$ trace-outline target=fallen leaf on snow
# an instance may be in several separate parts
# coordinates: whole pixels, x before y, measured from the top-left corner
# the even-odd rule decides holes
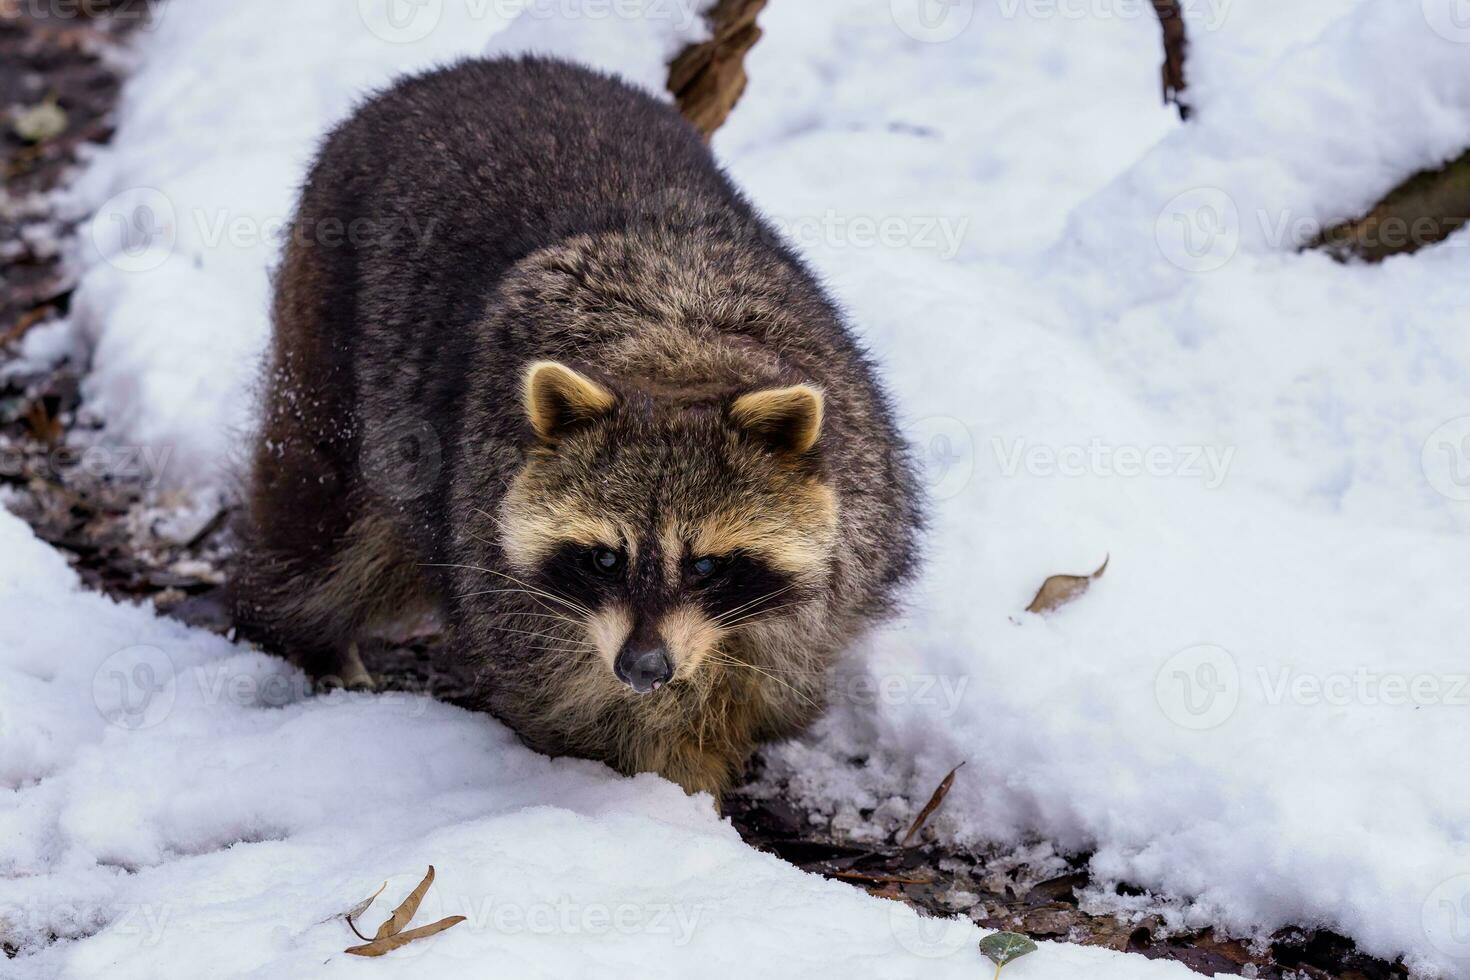
[[[1069,575],[1055,575],[1047,578],[1027,608],[1026,612],[1043,613],[1052,611],[1074,600],[1084,594],[1093,582],[1104,574],[1110,560],[1110,555],[1094,573],[1085,576]]]
[[[371,957],[379,956],[412,942],[441,932],[465,920],[465,916],[457,915],[445,918],[431,924],[395,934],[364,944],[348,948],[345,952],[349,954]]]
[[[441,932],[464,920],[465,916],[451,916],[428,925],[404,931],[404,927],[412,920],[435,877],[435,871],[432,864],[421,882],[379,927],[372,940],[344,951],[349,954],[372,957],[379,956],[412,942]],[[353,931],[361,938],[367,939],[359,933],[353,920],[367,910],[386,887],[386,881],[383,887],[343,915]]]
[[[337,918],[345,919],[354,932],[358,934],[359,938],[368,939],[356,931],[355,920],[367,911],[376,899],[386,888],[387,884],[386,880],[383,885],[371,895],[348,910],[322,921],[325,922]]]
[[[1008,932],[999,932],[986,937],[979,942],[980,951],[997,965],[996,976],[1000,974],[1001,967],[1021,957],[1036,951],[1038,947],[1033,941],[1024,935]]]
[[[929,800],[910,825],[900,842],[900,847],[906,847],[914,836],[922,827],[943,802],[952,787],[955,776],[959,769],[967,763],[962,762],[949,772],[936,789]]]
[[[37,399],[29,405],[26,414],[26,422],[34,438],[48,446],[57,446],[65,436],[65,428],[60,418],[53,415],[43,399]]]
[[[389,919],[382,924],[375,935],[374,940],[381,940],[399,934],[412,919],[435,877],[435,870],[431,864],[423,880],[393,912]]]

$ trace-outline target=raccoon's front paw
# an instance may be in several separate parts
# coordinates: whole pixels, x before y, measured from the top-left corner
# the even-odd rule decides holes
[[[344,690],[356,693],[370,693],[379,690],[379,683],[376,677],[365,671],[351,676],[327,675],[320,677],[315,680],[316,689],[322,693],[338,690]]]
[[[371,692],[378,689],[378,681],[367,669],[362,661],[357,643],[353,642],[344,646],[337,654],[334,670],[315,679],[319,690],[326,691],[343,689],[355,692]]]
[[[720,809],[723,796],[731,787],[735,774],[740,770],[743,760],[730,755],[692,747],[671,754],[660,774],[679,785],[690,795],[707,791],[713,798],[716,810]]]

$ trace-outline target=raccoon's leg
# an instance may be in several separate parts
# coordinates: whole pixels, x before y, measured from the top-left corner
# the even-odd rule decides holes
[[[657,771],[666,778],[678,784],[691,794],[703,791],[711,794],[718,810],[723,796],[740,774],[754,747],[753,743],[742,747],[728,745],[717,748],[709,745],[701,745],[695,740],[687,740],[670,747]]]
[[[350,689],[363,689],[370,690],[376,687],[376,682],[361,660],[360,652],[357,642],[351,642],[340,657],[339,662],[342,672],[342,678],[344,686]]]
[[[741,775],[757,743],[759,714],[748,693],[729,689],[709,692],[680,706],[675,724],[658,732],[648,731],[634,743],[635,759],[634,771],[653,771],[680,785],[689,793],[708,792],[714,797],[717,809],[723,795]],[[665,715],[659,720],[666,724],[671,716]]]
[[[330,686],[370,689],[375,683],[361,660],[358,641],[369,629],[421,611],[431,600],[424,576],[389,520],[375,515],[359,518],[343,536],[336,549],[325,556],[303,555],[294,560],[277,555],[277,577],[256,576],[255,602],[265,602],[269,612],[256,618],[269,623],[267,634],[290,659]]]
[[[244,634],[269,645],[315,675],[334,674],[339,650],[352,639],[349,616],[338,616],[313,599],[322,583],[331,579],[336,556],[354,522],[351,430],[352,386],[345,353],[332,343],[342,329],[331,301],[332,285],[341,272],[340,257],[305,236],[291,235],[277,282],[272,314],[273,334],[259,432],[256,437],[238,534],[241,544],[232,564],[231,587],[236,622]]]
[[[408,556],[400,534],[387,517],[379,516],[363,487],[354,438],[354,390],[349,348],[343,341],[352,328],[352,303],[341,294],[340,283],[352,281],[344,250],[324,248],[308,235],[292,235],[278,280],[273,313],[273,344],[262,415],[246,496],[248,505],[239,527],[240,548],[233,563],[232,584],[236,621],[246,635],[261,640],[314,675],[357,684],[370,680],[354,645],[366,628],[403,610],[422,593],[421,570]]]
[[[322,658],[320,669],[316,671],[306,668],[325,690],[341,688],[352,691],[374,691],[378,685],[377,679],[368,671],[361,658],[359,646],[356,641],[350,641],[330,651],[330,656]]]

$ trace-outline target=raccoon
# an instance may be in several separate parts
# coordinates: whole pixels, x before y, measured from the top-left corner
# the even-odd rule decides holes
[[[233,579],[237,623],[314,673],[368,683],[355,647],[364,633],[428,607],[439,611],[450,653],[473,668],[480,703],[539,751],[601,759],[625,773],[650,771],[717,798],[740,774],[758,742],[800,732],[822,710],[830,665],[857,635],[889,613],[914,566],[921,518],[914,472],[870,361],[813,275],[721,171],[698,133],[669,106],[613,77],[554,59],[472,59],[401,81],[369,100],[327,137],[305,183],[275,282],[273,330]]]

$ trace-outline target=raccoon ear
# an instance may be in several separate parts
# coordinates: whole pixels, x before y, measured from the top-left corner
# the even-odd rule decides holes
[[[616,403],[615,396],[603,386],[561,363],[553,361],[539,361],[531,364],[525,372],[523,384],[524,407],[529,421],[536,434],[544,443],[553,444],[577,426],[593,421],[609,412]]]
[[[780,449],[800,454],[812,450],[820,437],[824,414],[824,396],[818,388],[804,383],[789,387],[758,391],[741,396],[735,400],[730,409],[731,419],[737,427],[760,437]]]

